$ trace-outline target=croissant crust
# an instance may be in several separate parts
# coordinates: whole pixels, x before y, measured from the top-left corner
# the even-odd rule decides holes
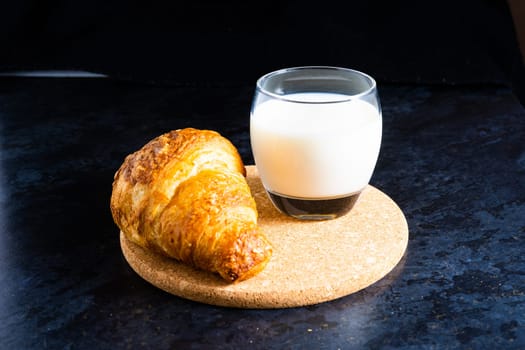
[[[215,131],[186,128],[172,131],[153,139],[138,151],[127,156],[114,177],[110,206],[114,221],[127,238],[138,245],[197,268],[217,273],[227,281],[240,281],[251,277],[263,270],[272,255],[272,246],[257,225],[257,208],[245,178],[245,167],[237,150],[231,142]]]

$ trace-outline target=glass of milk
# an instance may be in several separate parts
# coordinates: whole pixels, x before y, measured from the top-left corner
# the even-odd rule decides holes
[[[276,208],[285,214],[301,219],[320,220],[336,218],[349,212],[372,176],[379,154],[382,132],[382,115],[375,80],[368,75],[358,71],[339,67],[308,66],[283,69],[269,73],[258,79],[250,115],[250,140],[256,166],[263,185]]]

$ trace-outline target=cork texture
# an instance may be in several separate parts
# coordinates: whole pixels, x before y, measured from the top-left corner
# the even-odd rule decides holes
[[[408,225],[402,212],[393,200],[373,186],[367,186],[350,212],[340,218],[324,221],[301,221],[287,216],[277,211],[268,199],[254,166],[247,166],[247,178],[259,212],[259,224],[274,247],[274,253],[265,270],[253,278],[234,284],[227,283],[217,275],[197,270],[146,250],[127,240],[124,235],[120,234],[121,247],[125,258],[138,275],[158,288],[180,297],[199,302],[220,306],[242,308],[285,308],[311,305],[336,299],[358,291],[381,279],[395,267],[404,255],[408,241]]]

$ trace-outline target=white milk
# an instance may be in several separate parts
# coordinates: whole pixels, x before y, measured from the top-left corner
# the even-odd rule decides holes
[[[251,116],[250,128],[252,149],[257,167],[262,180],[267,190],[284,196],[306,198],[324,198],[345,196],[361,191],[368,183],[372,175],[378,156],[381,142],[382,126],[381,116],[377,109],[367,102],[357,99],[335,103],[316,104],[312,103],[297,103],[274,99],[257,104]],[[302,93],[287,96],[296,100],[311,101],[341,100],[342,95],[321,93]]]

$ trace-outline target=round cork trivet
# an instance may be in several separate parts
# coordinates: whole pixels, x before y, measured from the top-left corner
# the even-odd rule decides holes
[[[354,293],[378,281],[392,270],[403,257],[408,241],[408,226],[403,213],[393,200],[379,190],[369,185],[362,193],[353,209],[346,215],[336,219],[324,221],[301,221],[282,214],[276,210],[268,199],[254,166],[247,166],[247,180],[257,204],[260,226],[273,245],[274,251],[272,258],[264,270],[250,279],[232,284],[226,282],[217,275],[198,270],[144,249],[128,240],[122,232],[120,236],[121,247],[126,260],[140,276],[158,288],[180,297],[199,302],[220,306],[244,308],[284,308],[310,305],[332,300]]]

